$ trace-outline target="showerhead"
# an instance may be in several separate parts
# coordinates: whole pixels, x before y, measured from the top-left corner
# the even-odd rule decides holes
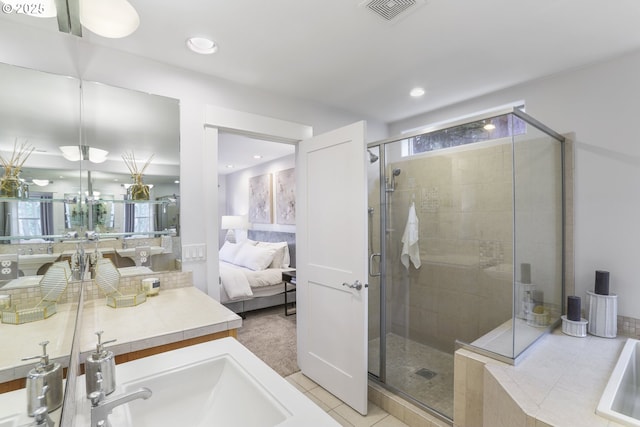
[[[368,149],[367,151],[369,155],[369,159],[370,163],[375,163],[379,158],[378,156],[373,153]]]
[[[387,178],[386,179],[386,191],[389,192],[394,192],[396,188],[396,186],[395,177],[399,176],[401,174],[401,170],[400,168],[396,168],[392,170],[392,174],[391,179]]]

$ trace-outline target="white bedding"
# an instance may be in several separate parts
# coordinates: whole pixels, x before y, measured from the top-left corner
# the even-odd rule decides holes
[[[238,266],[224,261],[220,261],[220,265],[219,272],[222,285],[230,300],[241,299],[254,296],[253,289],[257,289],[282,283],[282,272],[292,270],[291,268],[269,268],[262,270],[255,271],[248,268]]]

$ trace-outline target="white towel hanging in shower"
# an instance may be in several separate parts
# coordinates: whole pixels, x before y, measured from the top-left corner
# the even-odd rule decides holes
[[[420,268],[421,264],[419,246],[418,242],[419,238],[419,222],[415,208],[415,203],[412,202],[409,212],[407,221],[403,235],[402,240],[403,245],[400,259],[405,268],[409,269],[409,261],[411,261],[415,268]]]

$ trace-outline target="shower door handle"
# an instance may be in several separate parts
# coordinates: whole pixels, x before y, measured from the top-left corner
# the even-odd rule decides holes
[[[372,277],[377,277],[381,276],[381,272],[380,271],[376,274],[373,273],[373,262],[375,257],[381,258],[381,254],[379,253],[372,253],[369,258],[369,276]]]
[[[345,282],[341,285],[353,289],[360,290],[364,287],[363,286],[366,288],[369,286],[366,284],[363,285],[359,280],[357,280],[352,284]]]

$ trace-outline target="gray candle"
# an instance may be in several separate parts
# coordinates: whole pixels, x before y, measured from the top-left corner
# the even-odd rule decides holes
[[[521,274],[521,283],[526,284],[531,284],[531,265],[528,263],[521,263],[521,268],[520,266]]]
[[[609,271],[597,270],[595,274],[595,293],[601,295],[609,295]]]
[[[567,305],[567,319],[571,321],[581,321],[581,301],[580,297],[576,296],[568,296]]]

